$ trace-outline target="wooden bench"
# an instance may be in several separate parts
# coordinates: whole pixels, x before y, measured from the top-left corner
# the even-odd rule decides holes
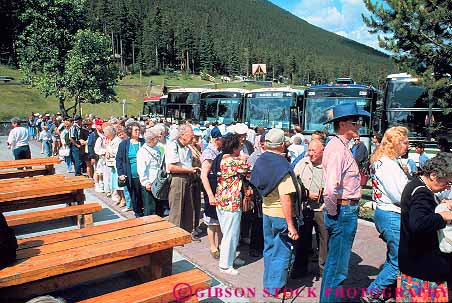
[[[54,165],[59,164],[62,160],[56,157],[49,157],[45,158],[37,158],[17,160],[12,160],[0,161],[0,179],[19,178],[41,175],[50,175],[55,173]],[[45,166],[41,167],[36,168],[36,166]]]
[[[181,302],[198,302],[197,297],[197,292],[209,288],[211,279],[207,274],[198,269],[194,269],[189,271],[180,273],[149,282],[96,297],[78,302],[81,303],[125,303],[143,303],[166,302],[170,302],[174,301]]]
[[[28,224],[70,217],[82,216],[82,219],[78,220],[79,224],[79,228],[93,225],[93,213],[102,210],[102,206],[97,203],[90,203],[88,204],[71,206],[63,208],[59,208],[32,212],[20,214],[5,216],[8,226],[12,227],[20,225]]]
[[[62,177],[57,175],[55,176],[43,176],[39,178],[33,178],[15,179],[14,183],[9,180],[4,180],[0,181],[0,211],[5,212],[25,209],[52,205],[61,204],[84,204],[85,198],[84,189],[88,188],[92,188],[94,184],[93,180],[82,177]]]
[[[158,216],[153,215],[106,224],[26,239],[18,240],[19,245],[15,264],[0,270],[0,297],[3,302],[25,301],[25,299],[92,280],[108,277],[114,274],[131,270],[137,270],[146,281],[151,281],[171,274],[173,247],[186,244],[191,242],[191,234]]]

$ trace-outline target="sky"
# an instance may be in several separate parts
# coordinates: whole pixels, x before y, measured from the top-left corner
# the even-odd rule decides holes
[[[299,17],[312,24],[329,31],[377,49],[381,51],[378,45],[377,35],[370,34],[362,19],[361,14],[369,14],[362,0],[269,0],[273,3]]]

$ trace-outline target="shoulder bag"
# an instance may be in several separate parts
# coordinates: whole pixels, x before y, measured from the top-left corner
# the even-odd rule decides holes
[[[160,167],[157,173],[157,176],[153,183],[152,182],[151,191],[152,193],[155,198],[161,200],[168,200],[169,189],[171,181],[171,176],[166,170],[165,160],[165,156],[164,154],[161,162]]]

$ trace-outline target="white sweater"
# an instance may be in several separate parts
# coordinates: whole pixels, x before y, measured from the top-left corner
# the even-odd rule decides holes
[[[148,184],[152,184],[157,176],[158,169],[160,168],[160,164],[162,155],[161,155],[159,147],[155,146],[156,147],[151,147],[145,143],[137,152],[137,170],[139,177],[141,185],[145,187]]]
[[[400,213],[400,202],[403,189],[408,182],[408,178],[396,160],[393,160],[384,155],[380,160],[373,163],[371,173],[373,192],[373,197],[377,204],[377,207],[382,210]]]

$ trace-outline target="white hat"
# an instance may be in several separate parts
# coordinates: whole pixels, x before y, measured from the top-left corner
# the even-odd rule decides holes
[[[240,135],[247,134],[248,132],[248,126],[245,124],[241,123],[237,123],[234,127],[234,131],[235,133]]]

